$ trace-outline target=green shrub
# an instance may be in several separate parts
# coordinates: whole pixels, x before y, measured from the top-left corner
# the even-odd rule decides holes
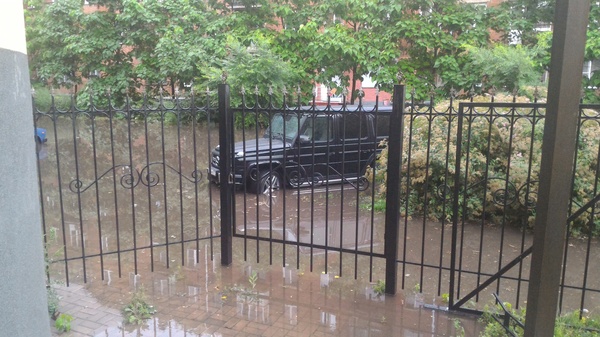
[[[544,120],[538,118],[535,122],[529,117],[513,117],[506,111],[498,111],[506,115],[492,119],[484,113],[465,116],[462,132],[461,171],[460,179],[459,216],[466,221],[482,220],[497,224],[506,223],[525,228],[533,228],[535,216],[534,204],[536,200],[540,167]],[[444,219],[450,220],[452,216],[452,190],[456,183],[455,171],[457,139],[457,120],[455,116],[420,114],[405,116],[400,191],[402,206],[401,212],[403,216],[421,216],[436,220]],[[577,146],[575,176],[572,196],[573,212],[599,192],[594,191],[599,142],[600,125],[597,111],[586,111],[593,119],[581,123]],[[382,151],[376,163],[375,170],[368,170],[367,177],[376,188],[377,204],[385,200],[387,172],[387,145],[384,141]],[[598,221],[589,223],[589,214],[585,213],[571,225],[571,233],[575,235],[598,235],[600,230]],[[438,106],[437,111],[445,111],[448,107]]]
[[[556,318],[554,333],[554,337],[600,337],[600,320],[596,317],[581,316],[578,310],[573,312]],[[485,326],[484,330],[480,337],[502,337],[507,336],[506,330],[494,317],[494,315],[502,315],[505,313],[498,304],[492,308],[486,307],[485,311],[480,320]],[[525,324],[526,312],[524,308],[517,310],[513,309],[509,303],[504,303],[504,305],[511,314],[520,322]],[[523,336],[524,330],[515,324],[511,324],[511,330],[518,336]]]
[[[34,95],[34,104],[37,109],[42,112],[50,112],[53,104],[55,108],[61,111],[69,111],[71,104],[71,96],[67,94],[52,94],[48,88],[43,87],[35,88]],[[54,96],[54,103],[51,101]]]

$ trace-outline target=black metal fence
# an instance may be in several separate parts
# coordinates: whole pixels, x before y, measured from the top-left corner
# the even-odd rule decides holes
[[[321,106],[290,94],[279,104],[231,107],[229,87],[222,84],[216,96],[212,92],[166,100],[162,96],[116,107],[109,103],[80,110],[73,101],[62,111],[53,103],[48,111],[35,111],[35,124],[48,130],[48,142],[38,147],[42,209],[49,258],[52,278],[64,280],[119,277],[179,266],[194,266],[202,258],[220,258],[223,264],[240,261],[275,264],[321,273],[323,278],[347,277],[386,281],[386,292],[395,294],[396,286],[425,294],[425,300],[458,310],[478,310],[494,300],[492,292],[518,308],[526,301],[530,251],[545,108],[543,103],[497,103],[492,95],[485,103],[452,99],[435,105],[404,104],[404,87],[397,86],[392,107],[359,102],[358,106],[332,105]],[[574,176],[572,198],[561,289],[561,310],[600,308],[598,263],[593,257],[597,250],[598,220],[596,216],[600,123],[599,106],[582,105]],[[276,118],[284,121],[279,132],[273,128]]]
[[[214,219],[217,209],[213,207],[216,191],[210,188],[204,172],[209,162],[207,154],[217,143],[217,132],[213,127],[209,98],[192,96],[187,99],[169,100],[161,98],[147,99],[138,104],[113,105],[109,96],[105,107],[95,106],[79,110],[73,98],[65,110],[59,110],[54,102],[48,111],[35,111],[35,126],[47,128],[47,142],[38,146],[39,168],[43,223],[48,257],[52,261],[51,276],[68,284],[72,280],[107,279],[129,273],[134,277],[144,271],[153,271],[157,268],[196,264],[203,253],[213,256],[220,230]]]

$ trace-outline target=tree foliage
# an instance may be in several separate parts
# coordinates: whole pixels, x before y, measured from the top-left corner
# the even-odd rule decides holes
[[[408,0],[400,2],[392,0],[285,0],[279,1],[257,0],[91,0],[92,11],[83,6],[81,0],[60,0],[50,4],[40,0],[29,0],[27,27],[33,80],[41,83],[69,87],[84,83],[98,91],[110,88],[114,95],[139,95],[141,88],[157,88],[168,84],[171,92],[191,84],[214,83],[217,75],[235,67],[234,75],[229,71],[230,79],[237,78],[248,88],[264,85],[263,81],[278,81],[275,69],[295,76],[281,77],[296,81],[303,89],[320,82],[338,90],[350,88],[349,95],[353,102],[359,89],[358,82],[368,76],[383,90],[390,91],[400,72],[408,85],[417,89],[417,99],[424,99],[432,89],[442,87],[446,93],[451,88],[466,89],[481,82],[480,74],[471,72],[472,57],[467,48],[485,49],[490,46],[490,26],[504,34],[516,28],[524,30],[552,14],[552,7],[537,13],[541,1],[525,0],[509,0],[510,4],[496,9],[470,5],[457,0]],[[237,51],[259,45],[261,52],[268,53],[268,61],[247,63],[243,68],[240,60],[249,55]],[[539,49],[535,63],[542,69],[546,67],[545,50]],[[598,48],[589,47],[589,54],[597,53]],[[524,13],[511,21],[515,13]]]
[[[510,92],[517,91],[526,85],[536,83],[538,74],[535,70],[534,63],[531,57],[529,49],[521,46],[509,46],[498,44],[491,48],[469,48],[468,53],[469,60],[468,67],[469,73],[473,74],[478,78],[482,79],[483,91],[492,87],[500,90]]]
[[[543,26],[550,26],[554,18],[554,1],[530,0],[507,0],[496,10],[492,27],[502,34],[505,42],[509,42],[511,36],[517,36],[521,44],[533,51],[532,57],[539,72],[549,70],[552,36],[552,31],[544,31],[536,28]],[[587,31],[585,53],[585,61],[591,61],[600,59],[600,4],[596,1],[591,1],[588,27]],[[589,102],[600,102],[600,93],[597,89],[600,85],[600,73],[596,70],[590,79],[583,77],[584,99]]]

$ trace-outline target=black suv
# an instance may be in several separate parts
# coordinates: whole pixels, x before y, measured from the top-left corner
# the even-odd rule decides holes
[[[292,111],[275,113],[270,121],[270,125],[262,138],[235,143],[233,167],[235,185],[247,187],[248,191],[260,194],[281,188],[284,183],[293,187],[329,183],[353,183],[358,188],[363,187],[366,181],[363,177],[368,166],[373,164],[380,149],[379,144],[389,134],[389,107],[371,112],[327,112],[316,110],[297,112]],[[210,180],[219,184],[219,146],[212,151],[211,165],[208,171]]]

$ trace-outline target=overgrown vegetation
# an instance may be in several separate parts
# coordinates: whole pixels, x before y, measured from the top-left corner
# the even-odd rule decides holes
[[[534,224],[535,214],[534,207],[537,194],[537,181],[539,177],[544,120],[538,117],[528,116],[522,111],[520,116],[513,116],[504,111],[499,111],[499,115],[491,120],[487,114],[474,114],[464,120],[462,146],[459,206],[459,216],[466,221],[483,221],[493,224],[508,223],[518,227],[531,229]],[[443,219],[450,220],[452,215],[452,187],[457,183],[455,175],[457,120],[442,114],[432,118],[427,113],[413,116],[406,116],[404,122],[404,137],[401,172],[402,179],[401,186],[402,216],[417,216],[438,220]],[[585,111],[590,120],[581,122],[577,147],[575,176],[572,195],[573,210],[586,203],[598,192],[594,190],[600,140],[595,135],[600,134],[600,115],[595,111]],[[379,209],[386,196],[387,160],[387,144],[383,143],[384,148],[376,163],[375,177],[371,169],[366,174],[371,182],[375,181],[377,199],[375,203]],[[571,234],[578,236],[599,235],[600,227],[599,221],[589,222],[589,213],[585,213],[570,226]],[[446,111],[447,107],[442,104],[436,106],[436,111]],[[479,98],[475,100],[489,101],[489,98]]]
[[[557,318],[555,324],[554,337],[596,337],[600,336],[600,318],[583,315],[582,316],[578,310]],[[507,336],[506,330],[493,316],[505,314],[499,304],[495,306],[486,308],[483,315],[480,320],[486,325],[480,337],[502,337]],[[524,308],[518,310],[513,308],[509,303],[504,303],[504,305],[510,313],[514,317],[520,322],[524,324],[525,320],[526,312]],[[510,328],[512,332],[519,336],[523,336],[523,329],[513,322]]]

